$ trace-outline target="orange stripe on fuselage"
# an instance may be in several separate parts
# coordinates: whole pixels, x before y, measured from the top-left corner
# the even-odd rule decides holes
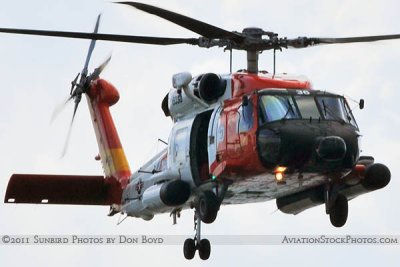
[[[88,93],[87,92],[89,107],[99,148],[99,152],[101,160],[106,177],[113,177],[120,182],[122,188],[125,188],[131,175],[130,168],[123,149],[114,123],[110,112],[109,107],[114,104],[119,100],[119,94],[115,87],[106,81],[101,79],[99,79],[93,82]]]

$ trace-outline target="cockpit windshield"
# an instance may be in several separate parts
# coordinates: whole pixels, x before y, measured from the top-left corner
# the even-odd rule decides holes
[[[272,93],[262,94],[259,101],[261,116],[261,123],[266,123],[281,120],[306,119],[309,120],[316,119],[331,120],[338,121],[350,124],[357,128],[358,128],[354,118],[348,105],[343,96],[341,96],[330,94],[311,94],[307,92],[303,94],[292,94],[278,93],[274,94]]]
[[[293,119],[300,118],[294,105],[292,97],[287,95],[266,95],[261,97],[260,104],[263,108],[265,121],[268,122],[284,119]]]

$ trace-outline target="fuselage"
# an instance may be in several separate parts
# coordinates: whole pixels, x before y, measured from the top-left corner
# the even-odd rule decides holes
[[[193,206],[191,202],[199,192],[219,181],[229,185],[223,201],[224,204],[240,204],[264,201],[291,195],[326,183],[331,179],[341,179],[351,172],[359,157],[358,137],[360,136],[357,124],[345,99],[341,96],[322,91],[313,90],[309,81],[300,76],[296,77],[284,75],[274,77],[269,74],[250,74],[243,72],[215,77],[210,74],[201,75],[189,80],[185,75],[176,77],[178,83],[186,79],[180,87],[171,89],[165,101],[168,101],[168,110],[164,102],[164,110],[174,121],[167,147],[133,174],[123,194],[122,208],[128,215],[150,219],[155,214]],[[172,207],[161,204],[149,209],[142,203],[147,189],[156,190],[154,186],[175,179],[179,179],[189,184],[191,189],[191,197],[182,205]]]
[[[174,121],[167,147],[132,174],[109,109],[119,98],[118,90],[105,80],[99,79],[93,80],[85,91],[99,148],[99,154],[96,158],[101,161],[105,176],[16,174],[11,177],[5,197],[5,203],[73,204],[88,205],[111,205],[109,216],[121,212],[131,216],[151,220],[156,214],[170,212],[176,217],[182,209],[194,208],[202,222],[210,223],[214,221],[221,204],[242,204],[276,199],[277,207],[284,213],[295,214],[324,203],[333,225],[340,226],[345,223],[347,201],[362,194],[385,187],[390,181],[390,171],[384,164],[374,163],[373,157],[359,155],[359,129],[345,98],[339,95],[312,89],[309,81],[303,78],[284,75],[274,77],[268,74],[251,74],[241,72],[222,76],[210,73],[193,77],[186,72],[173,76],[173,87],[162,102],[162,110]],[[343,212],[336,216],[337,207],[342,207]]]

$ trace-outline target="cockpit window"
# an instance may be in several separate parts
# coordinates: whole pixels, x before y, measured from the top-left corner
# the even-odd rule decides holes
[[[353,115],[351,110],[347,102],[348,101],[344,101],[344,104],[346,113],[348,120],[354,127],[358,128],[358,126]]]
[[[319,112],[313,96],[295,96],[295,98],[296,102],[301,114],[302,119],[318,119],[320,118],[320,114]]]
[[[263,95],[261,99],[260,103],[262,107],[264,121],[269,122],[284,119],[295,119],[300,117],[294,104],[291,96],[281,95]]]
[[[260,119],[261,123],[266,123],[279,120],[301,119],[328,120],[332,120],[350,124],[357,128],[358,127],[349,107],[344,97],[330,94],[325,95],[323,94],[310,93],[304,94],[282,93],[273,93],[271,94],[263,94],[260,98]]]
[[[321,110],[325,119],[330,120],[342,120],[348,122],[348,120],[346,116],[346,112],[344,108],[343,98],[334,97],[320,96],[317,99],[318,103],[321,108]]]

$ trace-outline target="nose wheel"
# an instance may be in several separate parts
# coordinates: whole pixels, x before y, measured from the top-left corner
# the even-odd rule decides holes
[[[347,220],[348,216],[348,201],[346,197],[335,190],[336,187],[333,187],[329,185],[327,185],[325,192],[325,199],[326,213],[329,214],[331,224],[336,227],[340,227],[344,226]]]
[[[340,194],[338,195],[337,195],[336,199],[330,210],[330,213],[329,213],[331,224],[336,227],[340,227],[344,226],[347,220],[348,214],[348,201],[347,199],[344,195]]]

